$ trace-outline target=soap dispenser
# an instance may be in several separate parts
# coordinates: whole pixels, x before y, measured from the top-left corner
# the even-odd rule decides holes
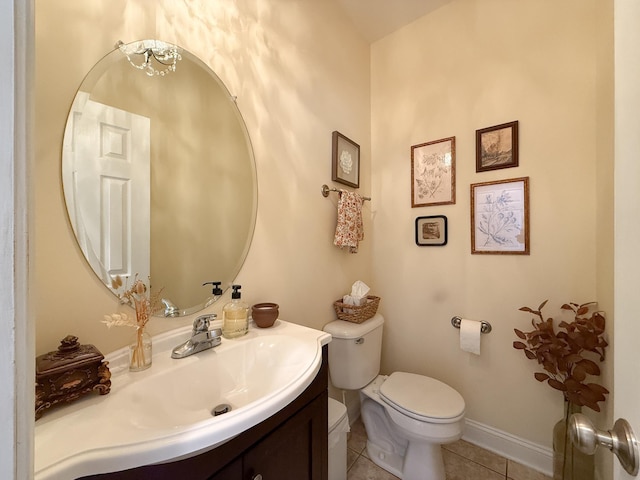
[[[212,293],[213,299],[214,301],[218,299],[223,293],[222,289],[220,288],[221,282],[219,281],[215,281],[217,282],[209,282],[203,283],[202,287],[203,286],[210,285],[214,286],[212,288]]]
[[[232,285],[233,292],[231,296],[232,300],[223,307],[223,323],[222,332],[224,337],[228,339],[239,337],[246,334],[248,330],[248,305],[241,300],[240,285]]]

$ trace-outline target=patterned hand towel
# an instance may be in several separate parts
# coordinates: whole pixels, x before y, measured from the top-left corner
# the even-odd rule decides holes
[[[337,223],[334,240],[334,245],[343,248],[348,248],[350,253],[357,253],[359,242],[364,239],[364,234],[362,216],[362,210],[363,198],[357,193],[344,190],[340,190],[337,208]]]

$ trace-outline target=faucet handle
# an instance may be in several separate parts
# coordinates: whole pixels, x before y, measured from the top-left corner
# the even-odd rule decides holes
[[[208,332],[210,324],[210,320],[216,319],[218,314],[212,313],[210,314],[202,315],[196,318],[193,324],[193,334],[204,332]]]

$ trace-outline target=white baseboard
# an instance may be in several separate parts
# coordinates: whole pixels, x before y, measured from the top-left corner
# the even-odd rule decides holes
[[[463,436],[463,440],[524,465],[551,477],[553,476],[553,454],[552,449],[542,446],[505,432],[469,419],[465,419],[465,430]]]

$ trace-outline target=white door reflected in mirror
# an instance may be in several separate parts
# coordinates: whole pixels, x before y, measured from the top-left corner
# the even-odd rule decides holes
[[[73,167],[64,183],[72,188],[65,189],[65,195],[68,200],[69,217],[81,250],[94,271],[106,285],[116,276],[128,277],[137,274],[143,279],[150,277],[150,139],[150,122],[149,118],[89,100],[86,93],[80,92],[73,104],[68,126],[74,134],[69,138],[71,144],[62,146],[73,158]]]

